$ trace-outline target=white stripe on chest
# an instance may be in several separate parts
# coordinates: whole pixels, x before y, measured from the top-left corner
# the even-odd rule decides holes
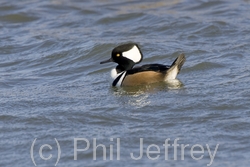
[[[117,72],[116,68],[115,68],[111,70],[111,77],[113,78],[113,82],[117,77],[119,77],[121,78],[119,80],[115,86],[119,86],[117,87],[121,86],[123,80],[126,74],[126,71],[120,72],[122,73],[117,73]],[[121,74],[123,76],[120,77],[120,76]]]

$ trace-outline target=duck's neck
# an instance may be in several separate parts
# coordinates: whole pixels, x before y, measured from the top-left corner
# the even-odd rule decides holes
[[[116,76],[119,76],[122,72],[132,69],[134,65],[134,63],[129,63],[131,62],[127,63],[125,66],[125,64],[121,65],[120,64],[115,68],[111,70],[111,77],[114,79],[118,77]]]
[[[114,80],[115,79],[123,72],[127,70],[124,68],[122,67],[124,66],[119,65],[117,66],[115,67],[117,68],[112,69],[111,72],[111,76]]]
[[[117,68],[116,66],[117,71],[121,72],[122,71],[126,71],[132,69],[135,64],[135,63],[131,61],[126,61],[128,62],[123,62],[123,64],[118,64]]]

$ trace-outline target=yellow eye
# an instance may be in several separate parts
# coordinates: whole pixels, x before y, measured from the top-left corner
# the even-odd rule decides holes
[[[119,53],[115,56],[119,57],[121,55]]]

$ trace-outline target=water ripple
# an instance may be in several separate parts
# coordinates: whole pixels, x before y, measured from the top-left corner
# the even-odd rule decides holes
[[[62,147],[62,159],[59,165],[72,166],[88,165],[92,166],[164,166],[167,162],[171,166],[204,166],[210,161],[207,151],[202,160],[195,161],[186,153],[184,161],[164,160],[163,149],[159,161],[151,161],[145,157],[140,161],[131,161],[129,152],[138,152],[139,137],[145,137],[145,147],[153,143],[162,146],[166,138],[179,138],[183,144],[210,144],[214,146],[219,143],[219,150],[213,163],[214,166],[247,166],[249,151],[248,132],[250,113],[248,109],[250,97],[249,86],[250,73],[249,62],[250,34],[249,0],[216,0],[177,0],[148,2],[136,1],[97,0],[85,2],[76,0],[70,1],[63,0],[41,1],[37,0],[13,1],[2,0],[0,5],[0,121],[2,159],[0,166],[31,166],[30,156],[28,152],[33,139],[38,138],[38,146],[57,138]],[[113,63],[100,65],[99,62],[109,58],[114,47],[125,42],[137,42],[143,51],[144,59],[141,64],[158,63],[170,65],[175,58],[181,53],[185,53],[187,60],[178,76],[178,80],[173,83],[159,83],[145,86],[125,88],[112,88],[109,79],[109,71],[117,65]],[[92,139],[97,137],[98,143],[105,143],[108,149],[111,143],[110,138],[121,137],[121,161],[102,161],[98,151],[98,161],[93,161],[92,149],[80,155],[82,161],[73,161],[72,143],[75,136],[90,139],[92,148]],[[39,161],[41,165],[45,165],[44,161]],[[46,165],[51,165],[47,160]],[[51,150],[50,154],[56,153]]]

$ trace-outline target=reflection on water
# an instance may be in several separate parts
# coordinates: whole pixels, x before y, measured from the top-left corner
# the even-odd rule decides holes
[[[132,106],[135,106],[136,108],[140,108],[148,105],[152,102],[148,99],[149,95],[150,94],[136,94],[131,97],[133,98],[128,99],[128,104]]]
[[[176,89],[180,89],[184,86],[182,82],[180,80],[176,79],[172,80],[170,80],[166,82],[161,82],[150,84],[137,86],[119,87],[113,87],[111,88],[114,95],[118,96],[116,97],[121,97],[119,100],[124,102],[124,104],[128,104],[137,108],[140,108],[148,105],[151,103],[148,97],[149,97],[150,94],[159,92],[160,91],[164,91]],[[125,99],[124,97],[125,95]]]
[[[176,79],[172,80],[170,80],[165,82],[161,82],[144,85],[135,86],[121,87],[112,87],[113,90],[115,95],[133,95],[137,94],[152,93],[156,93],[156,92],[165,90],[170,89],[179,89],[183,87],[184,85],[180,80]]]
[[[133,106],[137,108],[140,108],[148,105],[151,103],[149,99],[148,100],[149,95],[149,91],[146,91],[149,89],[145,88],[149,86],[139,86],[141,87],[135,86],[137,87],[122,87],[116,88],[118,87],[111,88],[114,90],[112,90],[114,94],[118,99],[118,100],[124,104],[128,104],[129,106]]]
[[[172,80],[170,80],[166,82],[166,83],[168,87],[168,89],[179,89],[183,87],[184,85],[180,80],[176,79]]]

